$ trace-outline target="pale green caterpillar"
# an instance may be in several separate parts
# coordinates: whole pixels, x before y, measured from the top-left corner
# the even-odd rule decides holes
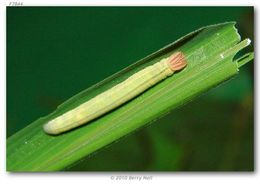
[[[100,94],[86,102],[71,110],[61,115],[45,124],[43,128],[46,133],[51,134],[58,134],[69,130],[84,124],[108,112],[135,97],[149,88],[167,77],[172,75],[175,71],[183,69],[186,65],[185,55],[181,52],[177,52],[167,58],[165,58],[154,64],[145,68],[134,74],[124,81],[120,83],[108,90]]]

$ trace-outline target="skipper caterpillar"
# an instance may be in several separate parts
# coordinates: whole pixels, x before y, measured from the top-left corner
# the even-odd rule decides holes
[[[187,65],[185,57],[182,52],[176,52],[169,57],[165,58],[154,64],[145,68],[134,74],[122,82],[98,95],[75,108],[51,120],[43,126],[44,131],[49,134],[59,134],[84,124],[116,108],[140,94],[157,83],[161,81],[167,77],[172,75],[176,71],[183,69]]]

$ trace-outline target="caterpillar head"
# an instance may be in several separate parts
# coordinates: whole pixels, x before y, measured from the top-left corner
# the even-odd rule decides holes
[[[187,64],[185,57],[185,55],[181,52],[177,52],[173,54],[169,57],[168,62],[169,65],[172,71],[177,71],[183,69]]]

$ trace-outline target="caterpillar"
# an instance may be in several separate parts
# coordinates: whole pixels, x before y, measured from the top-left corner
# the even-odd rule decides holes
[[[167,77],[172,75],[176,71],[183,69],[187,64],[185,56],[182,52],[177,52],[168,57],[163,59],[158,62],[139,71],[120,83],[89,100],[75,108],[51,120],[45,124],[43,126],[44,131],[48,134],[56,135],[67,131],[74,128],[82,125],[116,108],[140,94],[157,83],[161,81]]]

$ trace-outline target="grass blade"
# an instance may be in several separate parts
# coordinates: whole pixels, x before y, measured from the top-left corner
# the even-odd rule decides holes
[[[204,27],[191,33],[123,70],[73,97],[58,107],[54,112],[47,116],[37,120],[7,139],[7,171],[55,171],[64,169],[79,160],[125,135],[163,116],[172,110],[188,102],[213,87],[229,79],[238,73],[238,68],[253,59],[253,53],[248,53],[238,59],[233,59],[237,52],[249,45],[248,38],[240,43],[240,37],[233,23],[225,23]],[[187,57],[188,65],[186,69],[169,78],[153,87],[141,95],[109,113],[75,130],[56,136],[51,136],[44,133],[41,126],[48,121],[86,101],[98,94],[112,87],[141,69],[156,62],[161,59],[170,55],[175,51],[182,51]]]

